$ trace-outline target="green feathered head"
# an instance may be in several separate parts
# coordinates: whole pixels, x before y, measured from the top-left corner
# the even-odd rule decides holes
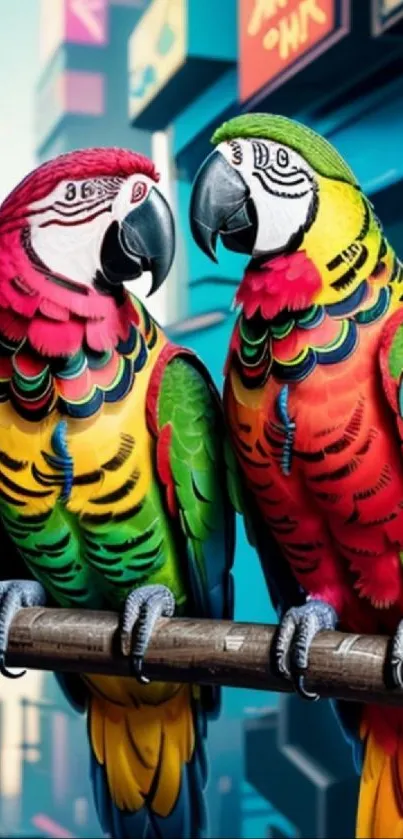
[[[346,182],[352,185],[359,185],[353,173],[343,159],[330,143],[312,130],[300,123],[282,116],[262,113],[252,113],[238,116],[222,124],[213,134],[212,141],[214,145],[239,139],[245,139],[258,138],[268,140],[292,149],[304,158],[311,167],[319,174],[325,177]]]
[[[314,248],[317,260],[319,249],[325,262],[339,264],[338,251],[348,250],[360,233],[368,207],[353,172],[329,142],[304,125],[282,116],[259,113],[238,116],[226,122],[215,131],[211,141],[215,147],[200,169],[194,184],[191,203],[191,225],[194,238],[203,251],[214,259],[218,237],[228,249],[247,254],[260,260],[282,254],[290,254],[301,249]]]

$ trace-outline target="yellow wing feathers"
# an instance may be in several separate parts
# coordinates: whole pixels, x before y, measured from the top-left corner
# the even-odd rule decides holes
[[[1,403],[0,408],[0,498],[4,503],[14,504],[26,515],[34,515],[47,511],[53,507],[60,492],[60,487],[55,483],[42,483],[38,477],[43,472],[47,473],[48,469],[42,453],[51,450],[51,436],[56,422],[51,418],[41,421],[33,433],[32,424],[18,416],[9,403]]]

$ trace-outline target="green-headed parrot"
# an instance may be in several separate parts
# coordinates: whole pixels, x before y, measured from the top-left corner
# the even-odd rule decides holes
[[[319,631],[337,627],[352,633],[381,633],[393,636],[387,670],[388,683],[403,688],[403,267],[384,234],[373,207],[346,163],[329,143],[307,127],[281,116],[254,113],[234,118],[220,127],[213,136],[215,147],[196,176],[191,205],[191,222],[195,239],[205,252],[214,257],[218,236],[227,248],[251,256],[236,294],[239,313],[228,353],[224,399],[225,413],[250,500],[255,506],[256,540],[271,593],[282,618],[275,648],[278,671],[293,678],[298,691],[307,696],[304,679],[311,642]],[[403,708],[340,704],[337,710],[360,766],[361,780],[356,837],[403,837]],[[270,537],[276,538],[277,550],[267,548]],[[294,586],[282,575],[291,570]],[[349,642],[350,655],[354,655],[354,637]]]

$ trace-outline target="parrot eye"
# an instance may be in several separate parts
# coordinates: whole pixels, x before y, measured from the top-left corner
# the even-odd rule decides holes
[[[146,197],[148,189],[146,183],[143,181],[135,181],[133,184],[131,196],[131,203],[136,204],[142,201]]]
[[[281,148],[277,151],[277,155],[276,157],[277,163],[280,167],[284,168],[288,166],[290,161],[288,152],[283,148]]]

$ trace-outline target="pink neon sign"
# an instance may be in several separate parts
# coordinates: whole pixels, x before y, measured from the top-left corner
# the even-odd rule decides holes
[[[70,42],[91,45],[97,45],[102,46],[106,44],[108,39],[108,0],[65,0],[65,22],[66,40]]]

